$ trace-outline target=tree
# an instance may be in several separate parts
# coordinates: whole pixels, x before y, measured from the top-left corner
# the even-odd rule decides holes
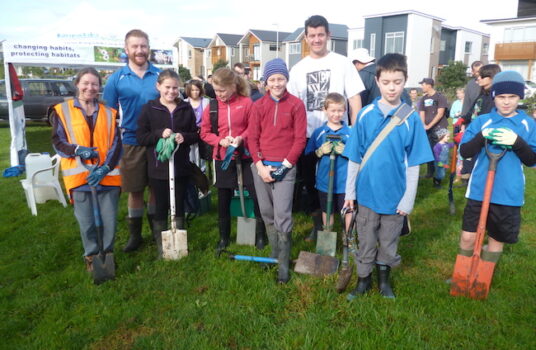
[[[181,65],[180,67],[179,65],[179,71],[178,73],[183,83],[184,82],[189,81],[191,78],[191,74],[189,69]]]
[[[212,71],[213,73],[218,69],[223,67],[227,67],[228,63],[229,62],[222,59],[221,59],[214,63]]]
[[[467,77],[466,72],[468,67],[460,61],[449,61],[448,65],[441,70],[437,80],[439,84],[443,90],[454,90],[457,88],[464,87],[467,82]]]

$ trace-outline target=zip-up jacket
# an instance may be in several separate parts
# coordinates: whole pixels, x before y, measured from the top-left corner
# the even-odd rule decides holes
[[[169,178],[169,174],[168,161],[164,162],[158,161],[155,149],[157,143],[162,136],[163,131],[167,128],[171,129],[175,133],[181,133],[185,139],[175,154],[175,176],[186,176],[190,175],[191,166],[189,161],[190,145],[198,141],[198,137],[195,114],[190,104],[182,100],[177,100],[177,106],[172,113],[165,106],[161,104],[159,98],[150,101],[142,107],[141,113],[138,119],[138,127],[136,133],[137,140],[140,145],[147,147],[148,172],[148,176],[155,179],[166,180]]]
[[[228,101],[223,102],[218,98],[218,135],[212,132],[210,113],[210,108],[206,108],[203,112],[200,134],[201,139],[210,145],[214,147],[213,152],[213,158],[217,160],[222,160],[225,158],[226,148],[220,146],[219,142],[227,136],[237,137],[241,135],[244,148],[248,149],[248,134],[247,130],[253,104],[250,98],[234,94]],[[241,158],[249,158],[244,153]]]
[[[306,138],[307,122],[304,102],[286,91],[279,101],[274,100],[269,93],[255,103],[253,107],[252,118],[248,129],[249,139],[248,145],[252,157],[255,163],[260,160],[264,160],[272,162],[281,162],[285,159],[293,165],[296,164],[306,144]]]

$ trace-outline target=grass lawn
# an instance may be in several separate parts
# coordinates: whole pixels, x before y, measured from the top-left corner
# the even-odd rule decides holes
[[[527,187],[520,242],[507,247],[497,267],[489,298],[485,301],[451,297],[445,280],[450,277],[455,259],[464,203],[464,189],[458,187],[455,192],[457,211],[455,216],[449,216],[446,185],[440,190],[433,189],[431,181],[421,181],[412,221],[413,234],[401,239],[399,249],[404,261],[392,274],[397,300],[385,300],[375,291],[350,303],[334,290],[336,276],[321,279],[310,276],[293,274],[289,285],[279,286],[275,283],[276,269],[265,271],[254,263],[233,261],[215,257],[214,248],[218,236],[214,197],[211,212],[194,220],[188,231],[190,256],[175,262],[156,260],[156,247],[149,240],[148,226],[144,230],[146,242],[139,252],[127,255],[120,249],[127,241],[126,212],[126,195],[121,196],[116,247],[117,279],[99,286],[93,284],[83,265],[81,240],[72,207],[64,208],[56,200],[38,205],[38,216],[32,217],[18,178],[0,178],[0,197],[2,201],[0,217],[0,321],[1,349],[507,349],[536,349],[536,175],[533,169],[526,169]],[[52,152],[49,126],[28,125],[26,130],[30,152]],[[292,255],[296,259],[300,250],[314,251],[314,246],[303,241],[310,227],[308,217],[300,213],[295,215]],[[9,166],[9,129],[4,123],[0,128],[0,170]],[[258,252],[252,247],[232,245],[231,250],[244,254],[267,256],[270,248]],[[350,287],[355,285],[355,272]]]

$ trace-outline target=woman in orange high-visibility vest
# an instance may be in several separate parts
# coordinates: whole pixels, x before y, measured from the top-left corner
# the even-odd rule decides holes
[[[91,187],[96,187],[103,228],[103,249],[107,253],[113,252],[116,228],[116,220],[121,181],[118,164],[121,156],[121,138],[116,126],[116,110],[107,107],[98,101],[98,94],[101,84],[101,79],[97,71],[92,68],[85,68],[79,71],[74,81],[77,91],[77,95],[74,99],[68,100],[55,106],[53,113],[53,130],[52,139],[55,150],[61,157],[61,169],[66,190],[74,206],[74,212],[79,224],[84,251],[84,258],[87,270],[92,272],[92,264],[94,256],[98,253],[97,234],[93,212],[91,196]],[[93,169],[89,172],[83,163],[92,165]]]

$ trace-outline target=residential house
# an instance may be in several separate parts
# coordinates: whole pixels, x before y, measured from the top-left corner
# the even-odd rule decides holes
[[[517,71],[524,76],[526,80],[536,81],[536,8],[532,12],[526,3],[521,13],[533,13],[531,15],[513,18],[482,20],[481,22],[485,23],[490,26],[491,36],[489,54],[490,60],[495,63],[500,64],[503,70],[513,70]],[[518,15],[519,15],[522,2],[519,2]],[[536,4],[532,4],[536,7]]]
[[[364,16],[365,22],[363,41],[363,47],[367,48],[371,56],[378,58],[387,53],[399,53],[407,55],[408,69],[408,87],[418,86],[421,79],[425,77],[436,78],[439,69],[448,63],[449,59],[460,61],[469,64],[476,59],[487,61],[487,49],[489,45],[489,35],[465,28],[447,26],[443,24],[444,19],[431,15],[411,10]]]
[[[205,75],[206,69],[204,58],[205,56],[205,51],[212,39],[207,38],[179,37],[179,38],[175,45],[178,50],[178,65],[188,68],[192,76]]]
[[[462,62],[469,67],[471,63],[478,60],[486,64],[488,63],[488,55],[490,35],[462,27],[453,27],[443,24],[442,26],[439,65],[442,66],[447,65],[450,60]],[[470,68],[468,70],[470,73]]]
[[[285,58],[285,49],[281,41],[292,33],[287,32],[258,30],[250,30],[239,40],[239,61],[251,70],[251,78],[255,80],[259,79],[262,75],[262,64],[276,57]]]
[[[283,39],[286,54],[284,57],[286,62],[288,63],[289,69],[304,57],[306,57],[309,53],[309,49],[305,39],[305,31],[303,27],[297,29],[292,33]],[[340,24],[329,24],[330,34],[331,37],[328,43],[328,48],[329,50],[340,54],[346,56],[348,51],[348,26]]]
[[[348,37],[347,48],[348,56],[349,56],[351,52],[359,48],[363,48],[364,46],[364,27],[358,27],[354,28],[349,28],[348,31]]]
[[[205,57],[207,70],[207,75],[213,73],[213,67],[215,63],[221,60],[227,62],[228,67],[232,67],[235,63],[239,62],[239,49],[238,43],[242,37],[242,35],[236,34],[232,34],[216,33],[215,37],[211,41],[208,46]]]

